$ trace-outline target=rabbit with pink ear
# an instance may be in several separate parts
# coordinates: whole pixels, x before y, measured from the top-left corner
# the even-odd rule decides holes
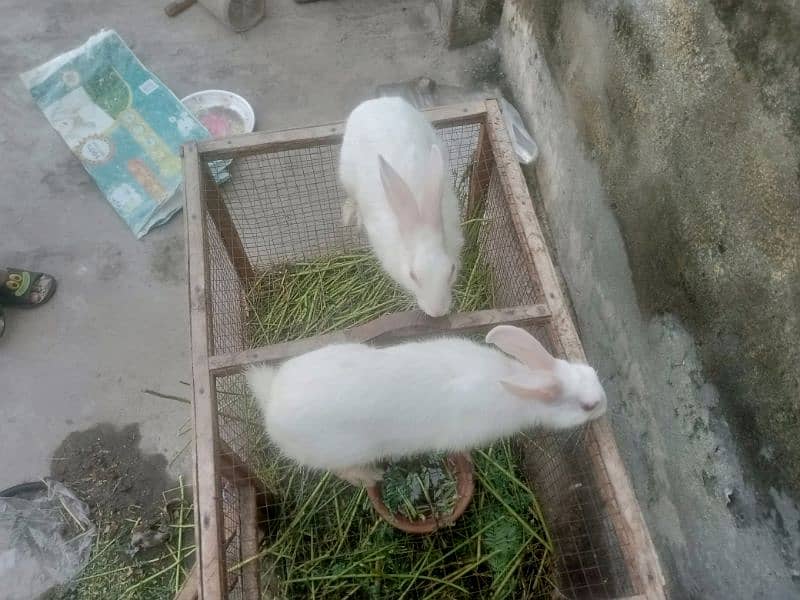
[[[452,299],[452,287],[458,273],[460,252],[463,244],[458,201],[447,175],[448,155],[446,147],[426,118],[402,98],[380,98],[364,102],[354,109],[348,118],[341,149],[339,175],[347,196],[342,211],[346,226],[356,219],[365,229],[371,245],[387,274],[414,296],[419,307],[430,316],[441,316],[449,312]]]
[[[331,345],[288,360],[281,367],[258,366],[247,372],[248,385],[262,409],[268,435],[286,456],[308,467],[331,470],[351,482],[372,483],[382,476],[375,463],[436,451],[454,452],[479,447],[536,425],[556,430],[580,425],[605,413],[607,398],[595,372],[590,366],[556,359],[529,333],[517,327],[499,326],[490,331],[485,340],[500,350],[462,338],[446,338],[376,348],[361,344]]]

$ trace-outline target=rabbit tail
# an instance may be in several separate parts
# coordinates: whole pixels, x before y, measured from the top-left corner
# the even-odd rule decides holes
[[[277,371],[276,367],[266,366],[256,366],[248,369],[246,373],[247,382],[250,389],[254,396],[262,406],[266,406],[270,399],[273,380]]]

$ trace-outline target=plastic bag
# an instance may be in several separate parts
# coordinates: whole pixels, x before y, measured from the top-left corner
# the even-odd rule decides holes
[[[66,584],[76,576],[86,564],[91,554],[97,530],[88,517],[88,507],[63,485],[53,480],[45,480],[47,490],[32,500],[14,497],[0,497],[0,581],[2,585],[2,598],[9,600],[29,600],[43,594],[55,586]]]
[[[512,145],[519,162],[526,165],[532,163],[538,157],[538,147],[531,135],[527,130],[521,117],[516,108],[501,96],[498,90],[485,90],[469,91],[453,86],[441,85],[427,77],[419,77],[411,80],[380,85],[376,87],[377,95],[383,97],[401,97],[418,109],[423,110],[437,105],[471,101],[494,97],[498,97],[507,130],[511,139]]]
[[[514,106],[501,97],[499,101],[503,115],[507,130],[509,133],[514,150],[520,163],[528,165],[533,162],[538,155],[538,147],[532,137],[528,132],[520,115]]]
[[[23,82],[48,120],[92,177],[106,198],[138,239],[153,227],[164,223],[182,207],[183,199],[180,189],[183,179],[180,146],[188,141],[209,139],[209,132],[163,83],[139,61],[115,31],[103,29],[81,46],[21,75]],[[220,164],[212,164],[211,171],[218,183],[228,180],[228,173],[219,170]]]

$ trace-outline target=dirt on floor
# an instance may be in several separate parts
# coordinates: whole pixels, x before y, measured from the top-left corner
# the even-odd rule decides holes
[[[52,457],[51,476],[69,487],[77,496],[88,504],[94,518],[98,521],[112,521],[121,520],[133,513],[139,515],[144,520],[158,518],[165,504],[162,493],[175,487],[176,483],[167,475],[167,459],[161,454],[144,454],[140,449],[140,435],[138,423],[118,429],[106,422],[86,430],[74,432],[65,438]]]

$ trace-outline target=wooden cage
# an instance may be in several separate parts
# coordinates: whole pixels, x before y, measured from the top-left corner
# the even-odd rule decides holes
[[[425,112],[449,147],[452,180],[466,182],[466,204],[482,202],[484,223],[480,239],[497,288],[494,308],[433,319],[417,311],[393,313],[349,329],[263,347],[253,347],[248,331],[247,294],[261,272],[272,265],[366,245],[362,234],[341,224],[342,191],[337,180],[338,154],[344,123],[269,133],[258,133],[186,145],[184,153],[195,446],[195,508],[198,553],[195,570],[182,596],[208,599],[261,597],[258,521],[268,519],[261,509],[271,496],[252,468],[255,439],[264,435],[258,424],[241,416],[252,408],[241,373],[249,364],[278,361],[332,342],[352,341],[381,343],[446,332],[454,334],[484,332],[500,322],[527,326],[555,355],[579,361],[586,359],[496,100],[435,108]],[[664,582],[651,540],[607,420],[603,418],[569,435],[544,433],[525,443],[524,471],[538,497],[554,539],[558,589],[564,598],[664,598]],[[232,160],[230,181],[218,185],[211,177],[208,162]]]

